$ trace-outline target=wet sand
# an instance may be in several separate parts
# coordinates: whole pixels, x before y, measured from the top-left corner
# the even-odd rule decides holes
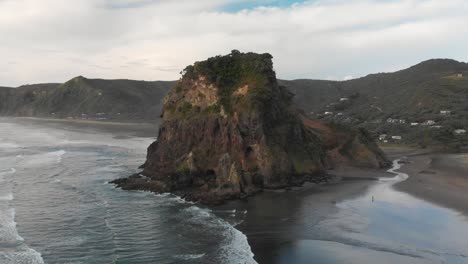
[[[253,252],[258,263],[277,263],[277,254],[283,248],[296,241],[317,239],[317,234],[311,228],[329,215],[337,212],[336,203],[346,199],[351,199],[365,193],[368,188],[377,182],[377,177],[388,177],[392,175],[383,170],[369,170],[344,167],[328,172],[338,178],[332,183],[319,185],[315,184],[306,184],[302,187],[287,191],[266,191],[245,201],[233,201],[225,205],[216,208],[216,210],[230,210],[234,208],[239,211],[247,211],[247,215],[243,222],[236,227],[246,235]]]
[[[409,152],[407,162],[401,171],[410,175],[409,179],[395,185],[396,189],[407,193],[424,200],[449,208],[454,209],[468,216],[468,153],[451,154],[434,152],[435,153],[416,154]]]
[[[379,183],[374,179],[395,176],[383,170],[373,170],[350,168],[341,168],[328,172],[338,178],[334,183],[322,185],[310,184],[294,190],[282,192],[265,192],[246,201],[234,201],[224,206],[225,209],[247,210],[247,215],[243,222],[236,227],[247,235],[249,243],[258,263],[294,263],[301,260],[295,258],[294,253],[285,262],[284,257],[284,251],[292,247],[297,249],[297,245],[307,246],[302,241],[319,241],[321,236],[317,231],[316,225],[339,210],[336,205],[341,202],[354,199],[363,195],[372,187]],[[468,156],[457,154],[448,154],[438,153],[434,150],[399,147],[384,149],[391,160],[406,157],[404,166],[400,171],[409,174],[409,179],[399,183],[392,188],[398,190],[446,208],[454,209],[468,215],[468,173],[467,166]]]
[[[338,212],[338,203],[359,197],[372,187],[378,184],[377,178],[392,176],[384,170],[369,170],[343,167],[328,172],[335,176],[333,182],[324,185],[310,184],[287,191],[266,191],[247,200],[233,201],[222,206],[216,207],[216,210],[230,210],[235,209],[239,212],[247,212],[242,222],[235,227],[241,231],[248,237],[248,241],[258,263],[277,263],[279,254],[292,244],[304,241],[317,241],[322,238],[313,227],[328,217]],[[406,156],[405,164],[400,171],[409,174],[409,179],[396,184],[393,188],[419,198],[444,207],[454,209],[468,216],[468,159],[468,154],[453,154],[441,153],[434,150],[426,150],[403,147],[388,147],[383,149],[391,160]],[[26,124],[39,124],[77,131],[87,130],[104,132],[113,134],[115,138],[126,136],[156,137],[158,124],[150,124],[125,123],[72,120],[60,120],[21,118],[14,118],[15,122],[22,122]],[[315,242],[311,244],[303,243],[301,246],[317,248]],[[290,263],[294,263],[294,258],[290,258]]]

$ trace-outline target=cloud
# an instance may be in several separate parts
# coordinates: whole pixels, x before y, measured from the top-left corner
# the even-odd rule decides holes
[[[178,72],[187,65],[214,55],[227,53],[234,48],[244,51],[269,52],[273,55],[277,75],[282,78],[326,78],[330,76],[362,76],[369,73],[396,70],[430,58],[443,57],[466,60],[468,39],[468,2],[461,0],[394,0],[390,1],[352,0],[309,1],[286,5],[284,1],[259,0],[257,6],[242,0],[133,0],[89,0],[73,1],[51,0],[0,0],[0,57],[0,85],[19,85],[25,83],[64,81],[78,75],[103,78],[121,78],[155,80],[169,80],[179,78]],[[236,9],[225,8],[236,4]],[[7,63],[15,60],[14,66]]]

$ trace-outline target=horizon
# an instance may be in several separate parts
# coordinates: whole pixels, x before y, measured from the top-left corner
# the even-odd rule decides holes
[[[180,80],[180,75],[178,79],[160,80],[154,80],[136,79],[124,78],[126,77],[120,78],[101,78],[97,76],[90,76],[78,75],[65,80],[61,82],[49,82],[31,83],[27,83],[21,84],[17,86],[11,87],[13,86],[5,86],[0,83],[0,87],[7,88],[18,88],[22,86],[34,85],[45,84],[60,84],[65,83],[76,78],[82,77],[86,79],[93,80],[102,80],[111,81],[126,80],[133,81],[152,82],[156,82],[160,81],[165,82],[174,82]],[[329,81],[337,81],[335,82],[348,81],[366,77],[372,75],[377,74],[394,73],[402,70],[406,70],[410,68],[429,61],[434,60],[450,60],[454,61],[458,63],[468,63],[467,61],[463,61],[457,60],[450,58],[430,58],[432,59],[427,59],[400,69],[396,69],[392,71],[380,72],[370,72],[362,76],[358,77],[354,77],[349,79],[345,78],[340,80],[327,79],[307,78],[287,79],[278,77],[278,79],[287,81],[302,80],[308,80]],[[274,73],[277,73],[276,69]]]
[[[389,72],[405,68],[430,58],[451,58],[464,62],[468,56],[465,47],[468,42],[467,16],[468,5],[466,1],[395,0],[389,1],[365,0],[302,1],[284,0],[259,0],[255,1],[235,0],[206,0],[194,2],[186,1],[148,0],[88,0],[64,3],[58,0],[44,0],[39,3],[33,0],[0,0],[0,33],[3,37],[0,52],[3,59],[0,63],[0,79],[3,85],[14,87],[28,83],[63,82],[75,76],[82,75],[107,79],[166,80],[177,79],[179,71],[192,62],[202,60],[215,54],[225,54],[233,49],[274,54],[277,76],[282,79],[311,79],[342,80],[361,77],[371,72]]]

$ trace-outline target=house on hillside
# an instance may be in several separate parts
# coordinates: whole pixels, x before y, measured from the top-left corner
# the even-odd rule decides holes
[[[346,101],[350,100],[348,99],[350,98],[342,97],[344,98],[340,98],[340,100],[341,102]]]
[[[417,122],[413,122],[412,121],[411,126],[417,126],[420,124]]]
[[[457,135],[466,135],[466,130],[464,129],[456,129],[455,131],[454,129],[454,134]]]
[[[401,140],[402,138],[402,136],[392,136],[391,138],[394,140]]]
[[[460,73],[456,74],[456,77],[459,78],[463,78],[463,73]]]
[[[422,125],[427,126],[435,125],[435,121],[433,120],[426,120],[426,121],[422,123]]]
[[[325,115],[333,115],[333,112],[324,112]]]
[[[441,110],[440,113],[442,115],[450,115],[451,113],[451,111],[447,110]]]
[[[379,136],[379,140],[382,141],[386,139],[387,138],[387,134],[382,134],[380,135]]]
[[[388,123],[397,124],[406,124],[406,120],[404,119],[397,119],[389,118],[385,121]]]

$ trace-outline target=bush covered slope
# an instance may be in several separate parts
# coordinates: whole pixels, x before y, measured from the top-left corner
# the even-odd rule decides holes
[[[403,136],[403,140],[412,143],[421,143],[420,139],[425,135],[427,142],[438,143],[445,143],[437,140],[439,133],[452,133],[455,129],[468,128],[468,64],[446,59],[436,59],[423,62],[407,69],[392,73],[385,73],[373,74],[362,78],[346,81],[331,81],[305,80],[283,81],[282,84],[288,87],[296,95],[294,100],[310,115],[331,120],[337,122],[344,122],[365,127],[377,134],[384,133]],[[435,120],[435,126],[442,126],[442,128],[421,127],[420,124],[428,120]],[[388,118],[405,120],[405,124],[396,125],[387,122]],[[463,142],[463,137],[452,137],[453,141]],[[450,111],[450,114],[441,114],[441,111]],[[412,128],[411,123],[420,123]],[[324,112],[330,112],[326,116]]]
[[[8,89],[4,93],[0,88],[0,114],[11,116],[26,116],[45,117],[86,119],[141,120],[155,120],[160,114],[162,98],[175,83],[162,81],[151,82],[127,80],[112,80],[88,79],[80,76],[62,84],[40,84],[23,86],[13,89]]]

